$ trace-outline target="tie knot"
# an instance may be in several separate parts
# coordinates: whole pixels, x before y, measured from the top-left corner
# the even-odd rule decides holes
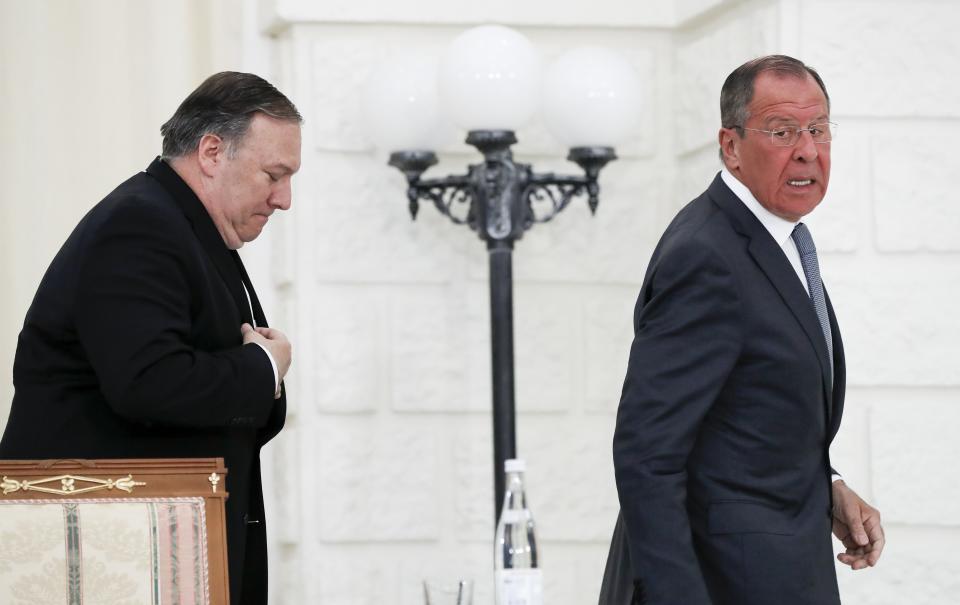
[[[795,227],[791,235],[797,246],[799,252],[801,256],[811,253],[815,253],[816,249],[811,235],[809,230],[805,224],[800,221]]]

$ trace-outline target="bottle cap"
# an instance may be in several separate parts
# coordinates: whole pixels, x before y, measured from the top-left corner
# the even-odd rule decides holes
[[[525,472],[525,461],[521,459],[507,459],[504,463],[504,468],[506,473],[521,472]]]

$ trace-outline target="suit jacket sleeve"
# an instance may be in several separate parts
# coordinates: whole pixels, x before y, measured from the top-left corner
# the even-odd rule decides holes
[[[692,543],[690,520],[686,501],[687,461],[707,414],[735,364],[741,347],[741,324],[736,279],[717,252],[692,238],[655,256],[637,304],[634,339],[618,414],[613,445],[616,482],[628,535],[634,578],[639,581],[649,604],[710,605],[710,600]]]
[[[231,326],[202,344],[198,343],[192,317],[197,305],[212,305],[208,296],[212,280],[222,279],[215,271],[205,275],[203,259],[197,257],[198,247],[188,245],[195,237],[186,220],[145,204],[127,204],[93,236],[80,269],[78,294],[74,309],[77,332],[109,405],[122,417],[148,424],[208,427],[239,425],[262,427],[266,423],[273,405],[274,381],[271,364],[260,346],[243,344],[239,325]]]

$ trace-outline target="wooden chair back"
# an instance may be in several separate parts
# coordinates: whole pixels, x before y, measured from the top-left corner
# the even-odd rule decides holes
[[[225,479],[227,471],[222,458],[208,459],[117,459],[25,461],[0,461],[0,601],[4,602],[81,604],[86,603],[127,603],[199,605],[225,605],[229,602],[225,515]]]

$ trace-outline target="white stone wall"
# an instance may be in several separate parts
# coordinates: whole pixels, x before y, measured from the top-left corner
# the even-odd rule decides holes
[[[424,206],[415,224],[407,219],[402,179],[364,137],[358,105],[362,83],[383,57],[411,50],[438,53],[463,28],[489,19],[513,25],[528,36],[547,58],[583,42],[610,45],[629,56],[646,86],[643,128],[602,176],[602,201],[596,218],[576,204],[553,223],[529,231],[514,251],[518,450],[529,461],[530,494],[541,538],[549,604],[594,602],[617,509],[609,446],[629,342],[631,310],[648,256],[662,228],[678,207],[702,190],[715,172],[719,88],[728,71],[749,57],[778,51],[799,56],[821,71],[833,96],[833,119],[840,124],[830,196],[810,220],[823,254],[824,271],[847,341],[850,388],[847,416],[832,457],[852,485],[884,512],[890,543],[880,568],[858,573],[838,570],[846,603],[949,603],[958,595],[960,519],[952,463],[960,451],[949,433],[960,418],[955,348],[960,322],[950,311],[960,274],[955,233],[960,213],[950,202],[948,184],[956,164],[947,144],[957,128],[960,88],[947,77],[960,54],[951,31],[960,10],[949,2],[784,2],[661,2],[646,18],[634,3],[573,9],[535,1],[513,11],[419,1],[402,12],[362,1],[328,10],[317,3],[276,2],[270,21],[291,64],[285,84],[309,116],[297,210],[284,223],[280,299],[299,332],[291,432],[276,445],[282,485],[296,494],[280,507],[278,603],[421,603],[419,580],[429,576],[468,576],[477,582],[477,603],[490,603],[491,521],[490,367],[485,252],[479,239]],[[545,170],[571,170],[562,151],[536,123],[519,132],[518,156]],[[477,157],[456,141],[444,149],[435,175],[460,171]]]
[[[280,325],[296,326],[298,336],[288,432],[276,445],[278,485],[286,495],[272,524],[279,539],[274,576],[282,578],[274,593],[278,603],[422,603],[420,580],[428,575],[474,578],[478,603],[492,603],[492,467],[489,323],[486,250],[477,236],[424,205],[415,223],[407,215],[403,178],[365,138],[358,101],[365,78],[386,56],[415,49],[439,54],[464,26],[356,22],[331,24],[319,19],[280,26],[282,53],[294,58],[284,85],[306,116],[303,170],[297,186],[297,209],[277,222],[273,238],[285,262],[279,268]],[[548,601],[579,603],[595,600],[617,506],[610,455],[613,422],[630,336],[631,310],[646,260],[663,219],[657,213],[669,194],[673,165],[669,101],[672,95],[670,32],[650,29],[521,28],[548,60],[565,50],[598,40],[625,53],[645,83],[643,130],[620,150],[621,159],[606,169],[600,211],[594,219],[581,200],[553,222],[530,231],[517,246],[514,265],[518,428],[518,448],[529,464],[530,489],[547,568]],[[519,132],[518,156],[543,170],[578,171],[539,123]],[[435,172],[459,172],[479,158],[457,140],[446,149]],[[298,458],[309,462],[298,468],[289,465]]]
[[[528,461],[530,495],[540,534],[549,605],[594,603],[617,507],[609,448],[630,338],[632,308],[649,254],[674,211],[703,189],[717,170],[718,91],[727,72],[747,58],[771,52],[792,53],[819,69],[831,91],[834,121],[840,122],[830,194],[810,220],[845,340],[850,384],[843,427],[832,452],[835,465],[884,515],[889,543],[880,567],[865,572],[838,571],[845,603],[941,605],[960,601],[960,485],[953,464],[960,452],[953,430],[960,422],[956,298],[960,291],[960,213],[948,186],[959,166],[951,145],[960,130],[960,87],[956,80],[960,4],[946,0],[662,0],[644,3],[610,0],[582,3],[516,2],[248,0],[241,5],[217,1],[162,11],[102,0],[80,14],[67,2],[1,0],[3,89],[4,136],[0,277],[13,286],[3,302],[0,357],[10,367],[15,336],[41,272],[83,209],[151,158],[158,143],[157,128],[183,94],[208,72],[227,67],[253,69],[268,76],[299,105],[305,117],[303,170],[295,180],[294,209],[275,219],[264,238],[244,252],[274,325],[288,331],[295,344],[288,427],[264,453],[270,519],[272,604],[419,605],[422,577],[473,577],[478,605],[491,604],[492,470],[488,292],[485,248],[478,238],[423,206],[416,223],[407,218],[403,179],[365,137],[358,103],[364,79],[385,56],[411,50],[439,53],[460,30],[488,20],[516,26],[549,58],[580,44],[604,44],[628,56],[644,83],[643,125],[601,176],[601,204],[594,218],[581,201],[519,241],[514,255],[518,450]],[[542,170],[577,171],[538,122],[519,132],[518,158]],[[460,172],[478,157],[456,140],[445,148],[434,174]],[[53,120],[65,95],[95,120],[25,121],[33,105]],[[82,145],[101,123],[114,124],[113,139]],[[100,47],[69,38],[70,22],[78,23]],[[70,168],[78,152],[96,173]],[[254,21],[274,38],[266,44],[252,30]]]
[[[810,15],[829,11],[831,21],[822,28],[801,27],[799,50],[833,85],[835,120],[842,123],[843,145],[835,145],[834,174],[842,175],[814,229],[824,223],[830,254],[825,260],[825,277],[843,318],[848,360],[850,416],[834,449],[836,463],[850,467],[851,483],[862,487],[884,514],[890,543],[883,564],[872,574],[841,574],[841,587],[852,603],[955,603],[960,597],[960,490],[955,463],[960,456],[960,443],[952,432],[960,423],[960,317],[953,311],[960,288],[960,212],[948,183],[960,164],[948,145],[960,132],[960,87],[953,75],[960,52],[954,25],[960,21],[960,6],[953,2],[845,2],[805,2],[794,11],[800,23],[810,24]]]

